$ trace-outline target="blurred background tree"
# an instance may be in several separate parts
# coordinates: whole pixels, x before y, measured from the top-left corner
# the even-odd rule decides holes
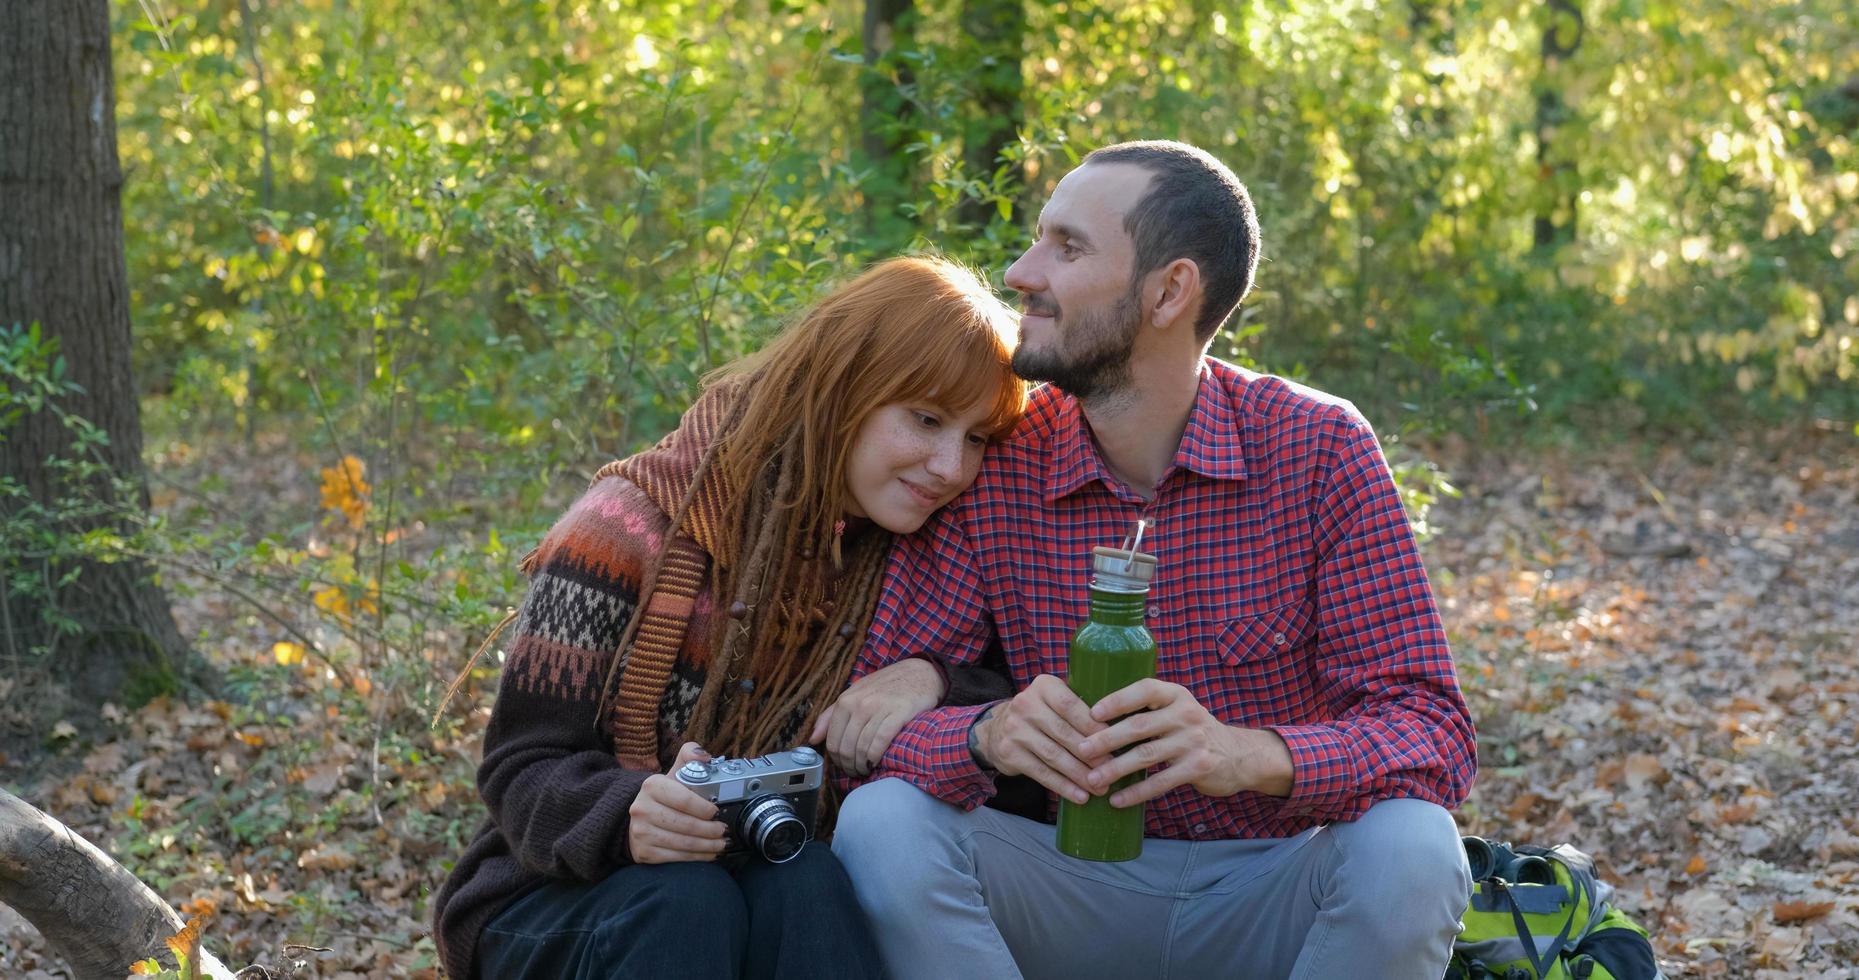
[[[416,653],[425,698],[458,631],[494,621],[516,585],[500,536],[532,537],[585,471],[648,442],[672,424],[705,372],[758,343],[832,278],[902,249],[940,248],[996,275],[1017,253],[1050,185],[1090,148],[1124,138],[1169,137],[1199,143],[1232,164],[1258,198],[1267,243],[1257,291],[1215,344],[1215,354],[1301,378],[1362,403],[1386,437],[1417,505],[1434,489],[1409,437],[1450,430],[1485,438],[1647,437],[1796,419],[1847,427],[1859,413],[1859,169],[1859,36],[1843,0],[1752,7],[1720,0],[1408,0],[1404,3],[1026,3],[1003,0],[450,3],[119,0],[112,6],[133,357],[154,454],[181,463],[228,451],[255,462],[284,449],[322,475],[322,505],[290,519],[232,519],[215,473],[165,483],[161,532],[124,549],[177,574],[232,584],[313,654],[360,669]]]
[[[429,424],[432,437],[549,461],[612,455],[668,424],[700,372],[751,344],[831,276],[906,247],[933,245],[998,271],[1017,248],[1049,184],[1091,146],[1156,135],[1196,141],[1232,163],[1258,196],[1269,250],[1260,290],[1218,349],[1346,391],[1392,418],[1452,427],[1529,407],[1542,421],[1683,427],[1731,413],[1852,414],[1855,128],[1859,123],[1859,38],[1842,2],[1816,0],[1779,7],[1649,0],[1302,4],[1016,3],[999,0],[872,0],[868,4],[708,3],[372,4],[138,1],[117,6],[138,358],[161,413],[180,425],[238,425],[327,411],[337,433]]]
[[[0,615],[37,601],[42,620],[0,622],[0,758],[55,755],[88,735],[15,717],[44,703],[26,667],[59,683],[61,644],[95,643],[108,629],[41,601],[54,555],[79,577],[154,569],[200,645],[225,667],[220,700],[200,711],[155,700],[133,717],[188,728],[165,765],[191,774],[106,811],[115,849],[157,888],[242,879],[248,925],[286,907],[269,888],[351,862],[419,878],[401,898],[342,911],[419,945],[399,906],[476,823],[469,778],[495,658],[437,715],[438,694],[522,591],[515,562],[598,465],[649,443],[673,424],[705,372],[759,343],[834,278],[904,249],[937,248],[999,275],[1022,248],[1051,185],[1093,147],[1128,138],[1187,139],[1229,162],[1257,198],[1266,241],[1256,292],[1214,343],[1214,353],[1350,397],[1376,422],[1415,514],[1448,488],[1426,452],[1443,435],[1479,448],[1606,442],[1690,446],[1761,429],[1855,429],[1859,403],[1859,25],[1847,0],[1752,5],[1731,0],[1240,0],[870,0],[721,2],[409,0],[109,0],[127,293],[52,255],[48,242],[113,221],[86,202],[52,203],[42,186],[103,199],[111,174],[33,113],[59,97],[106,121],[108,97],[45,87],[47,4],[0,4],[0,167],[0,497]],[[114,456],[127,485],[69,481],[23,508],[27,473],[57,454],[42,434]],[[97,312],[14,303],[26,278],[50,268],[70,296],[117,305]],[[312,891],[288,896],[294,934],[314,936],[339,899]],[[333,853],[305,853],[304,842],[358,827],[387,832]],[[159,677],[115,695],[132,705],[173,686]],[[85,25],[93,67],[107,38],[100,14]],[[107,809],[113,789],[65,787]],[[133,476],[146,459],[152,509]]]

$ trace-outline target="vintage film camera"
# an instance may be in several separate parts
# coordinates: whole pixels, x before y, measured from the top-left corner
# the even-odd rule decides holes
[[[728,844],[725,854],[750,852],[778,864],[795,858],[812,835],[825,764],[819,753],[807,746],[746,759],[715,758],[709,762],[692,761],[677,769],[676,779],[720,808],[716,818],[726,823]]]

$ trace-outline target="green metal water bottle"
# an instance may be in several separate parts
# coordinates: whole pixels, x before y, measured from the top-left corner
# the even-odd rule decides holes
[[[1094,576],[1090,586],[1089,617],[1073,636],[1069,645],[1068,686],[1089,706],[1107,695],[1155,674],[1157,646],[1143,623],[1148,590],[1156,569],[1156,557],[1133,550],[1140,545],[1141,527],[1127,549],[1095,548],[1093,554]],[[1105,795],[1091,797],[1084,805],[1060,798],[1056,846],[1062,853],[1082,859],[1109,862],[1137,859],[1142,849],[1145,806],[1112,807],[1108,794],[1141,781],[1145,773],[1138,772],[1115,781]]]

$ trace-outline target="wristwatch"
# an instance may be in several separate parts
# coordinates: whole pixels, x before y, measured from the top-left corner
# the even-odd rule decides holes
[[[989,717],[1004,702],[996,701],[976,716],[969,729],[967,742],[971,757],[979,767],[985,772],[993,773],[998,771],[984,759],[979,749],[978,733],[979,725]]]

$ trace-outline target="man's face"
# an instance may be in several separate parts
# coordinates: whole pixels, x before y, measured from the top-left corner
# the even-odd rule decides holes
[[[1006,270],[1005,283],[1022,294],[1021,334],[1013,359],[1013,370],[1028,380],[1048,382],[1083,399],[1117,390],[1128,382],[1130,357],[1143,322],[1139,286],[1131,282],[1135,246],[1124,228],[1125,213],[1144,195],[1151,176],[1142,168],[1120,164],[1082,166],[1061,180],[1042,212],[1033,244]]]

